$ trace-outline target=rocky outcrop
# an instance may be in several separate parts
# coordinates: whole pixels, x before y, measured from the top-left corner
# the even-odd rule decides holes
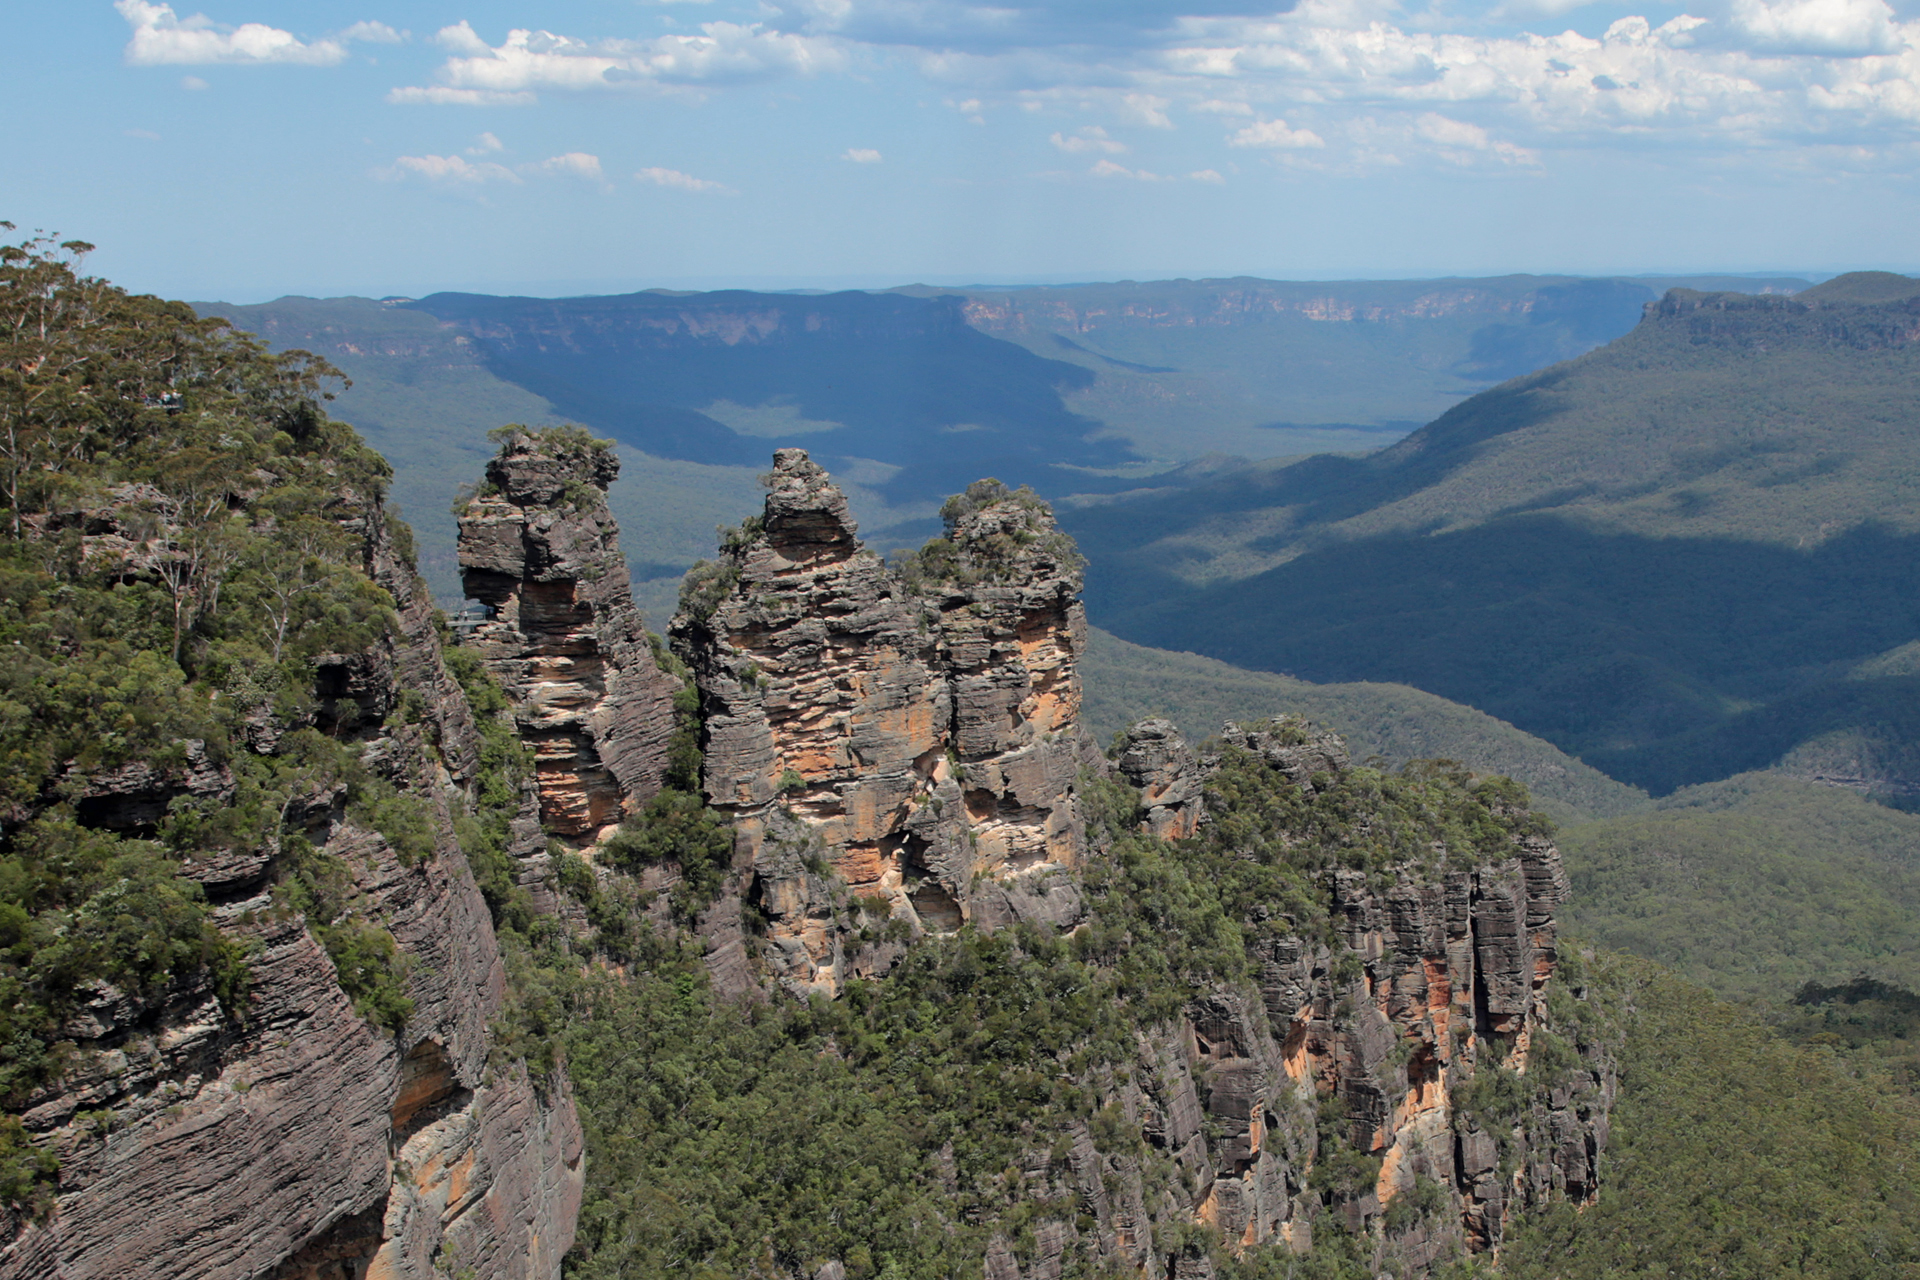
[[[874,913],[934,933],[1027,917],[1068,925],[1080,915],[1078,895],[1065,875],[1084,854],[1075,780],[1086,756],[1077,665],[1086,637],[1078,558],[1039,500],[989,483],[948,505],[948,536],[901,570],[861,546],[844,496],[802,450],[776,453],[764,515],[731,537],[719,563],[697,571],[671,631],[676,649],[692,669],[701,697],[708,802],[732,818],[747,893],[768,920],[765,958],[777,977],[832,990],[857,963],[846,954],[847,921],[828,868]]]
[[[501,681],[512,701],[522,739],[535,753],[541,817],[551,833],[589,839],[626,817],[660,789],[665,773],[675,683],[656,666],[630,588],[615,521],[605,505],[606,489],[618,473],[618,456],[590,441],[531,433],[513,436],[488,466],[487,483],[459,520],[459,556],[466,593],[486,606],[487,616],[466,639]]]
[[[1172,722],[1156,717],[1130,726],[1113,764],[1122,776],[1141,793],[1145,830],[1160,839],[1182,839],[1194,834],[1204,814],[1202,778],[1192,751]]]
[[[287,802],[288,819],[344,878],[345,919],[375,923],[397,943],[410,1012],[397,1034],[356,1013],[314,931],[272,893],[284,849],[270,845],[188,860],[183,870],[206,885],[221,929],[248,953],[251,978],[244,1010],[225,1010],[203,977],[142,1000],[99,982],[65,1032],[74,1047],[67,1073],[22,1108],[27,1131],[61,1158],[57,1195],[44,1219],[0,1222],[0,1278],[7,1280],[358,1280],[456,1273],[501,1280],[553,1280],[572,1238],[584,1173],[580,1126],[565,1080],[532,1081],[517,1063],[489,1069],[489,1022],[501,1010],[506,976],[488,912],[453,830],[470,797],[480,756],[474,717],[441,659],[432,606],[395,550],[378,503],[343,502],[341,524],[364,542],[366,570],[394,599],[398,625],[368,651],[323,661],[316,720],[358,743],[360,763],[423,811],[432,847],[407,854],[347,813],[342,786],[325,784]],[[127,766],[92,778],[80,811],[105,829],[141,832],[172,797],[225,798],[234,790],[232,774],[188,742],[176,767]],[[271,750],[285,728],[266,713],[248,731],[256,746]],[[382,721],[407,693],[411,712]],[[372,715],[329,710],[348,703]]]
[[[1194,1213],[1241,1247],[1279,1238],[1304,1247],[1315,1209],[1326,1199],[1353,1231],[1384,1218],[1381,1258],[1417,1271],[1460,1251],[1496,1248],[1516,1213],[1560,1198],[1583,1204],[1595,1195],[1616,1078],[1611,1050],[1553,1022],[1546,997],[1559,965],[1554,913],[1569,895],[1558,851],[1542,837],[1518,838],[1509,856],[1435,874],[1414,864],[1386,876],[1336,868],[1323,873],[1332,924],[1330,936],[1268,935],[1256,943],[1257,1001],[1228,989],[1197,997],[1181,1027],[1144,1041],[1135,1108],[1152,1143],[1197,1173]],[[1293,722],[1276,727],[1227,726],[1220,737],[1304,790],[1325,788],[1348,768],[1344,743]],[[1196,762],[1184,773],[1159,762],[1192,757],[1162,725],[1136,728],[1120,751],[1121,770],[1148,778],[1142,806],[1174,794],[1198,795],[1211,762]],[[1202,1108],[1218,1140],[1200,1142]],[[1387,1216],[1396,1200],[1417,1209]]]
[[[1582,1026],[1556,1026],[1546,996],[1560,979],[1554,913],[1568,894],[1557,851],[1542,838],[1520,835],[1492,853],[1368,872],[1333,865],[1316,874],[1321,905],[1306,910],[1300,931],[1262,927],[1275,918],[1268,904],[1255,904],[1248,930],[1252,982],[1197,987],[1179,1017],[1137,1030],[1135,1058],[1082,1081],[1141,1134],[1147,1154],[1077,1138],[1070,1153],[1035,1151],[1021,1168],[1022,1197],[1038,1209],[1027,1248],[1018,1254],[1004,1235],[988,1241],[984,1271],[999,1280],[1060,1276],[1071,1266],[1120,1268],[1153,1276],[1213,1274],[1203,1243],[1169,1247],[1169,1225],[1203,1223],[1234,1253],[1260,1247],[1310,1251],[1318,1222],[1367,1240],[1375,1273],[1418,1277],[1465,1253],[1497,1249],[1518,1213],[1558,1200],[1593,1199],[1616,1078],[1609,1045],[1587,1041]],[[1342,741],[1297,721],[1224,728],[1210,757],[1197,756],[1165,721],[1139,724],[1115,746],[1115,771],[1137,787],[1144,835],[1207,835],[1206,788],[1224,760],[1249,760],[1306,799],[1341,784],[1352,770]],[[1308,845],[1307,830],[1263,833]]]

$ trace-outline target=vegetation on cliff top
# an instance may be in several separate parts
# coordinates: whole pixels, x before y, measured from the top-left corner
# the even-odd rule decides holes
[[[282,902],[310,915],[364,1013],[391,1024],[403,1018],[391,938],[374,922],[335,920],[341,877],[286,824],[290,813],[337,784],[352,819],[387,832],[403,860],[433,852],[415,801],[360,767],[343,746],[310,726],[351,727],[358,706],[317,686],[317,664],[365,650],[392,627],[392,600],[370,580],[364,561],[389,468],[320,406],[332,368],[299,352],[271,356],[260,343],[175,303],[135,296],[79,272],[88,245],[37,238],[0,248],[0,651],[10,655],[0,667],[0,1100],[16,1107],[62,1066],[68,1017],[111,987],[144,1002],[204,971],[232,1017],[243,1017],[243,949],[214,926],[200,885],[181,874],[183,860],[282,847]],[[403,525],[385,531],[408,554]]]
[[[1010,488],[995,478],[973,481],[963,492],[948,498],[939,510],[945,534],[926,543],[917,551],[896,552],[889,562],[911,590],[924,591],[946,586],[968,586],[983,582],[1003,582],[1040,572],[1077,573],[1086,565],[1072,538],[1055,528],[1052,508],[1029,487]]]

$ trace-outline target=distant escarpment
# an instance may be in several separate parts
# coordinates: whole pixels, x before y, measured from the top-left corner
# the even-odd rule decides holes
[[[1909,649],[1920,634],[1915,549],[1920,533],[1911,480],[1920,459],[1920,279],[1863,272],[1787,297],[1673,289],[1614,343],[1471,397],[1381,452],[1228,472],[1194,489],[1080,508],[1067,523],[1094,561],[1088,601],[1101,626],[1129,640],[1319,682],[1399,682],[1471,706],[1542,738],[1608,775],[1659,794],[1749,771],[1772,770],[1899,798],[1920,790],[1920,712]]]

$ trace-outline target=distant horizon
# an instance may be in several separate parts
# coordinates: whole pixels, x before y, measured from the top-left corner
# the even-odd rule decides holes
[[[253,304],[283,296],[413,296],[450,291],[557,298],[663,288],[691,291],[999,287],[1251,276],[1300,281],[1478,278],[1520,272],[1578,277],[1782,273],[1817,280],[1853,269],[1920,266],[1920,0],[1390,0],[702,0],[596,4],[581,0],[468,0],[454,10],[413,0],[86,0],[19,7],[0,58],[0,105],[14,121],[0,218],[98,244],[89,270],[139,292]]]
[[[909,280],[886,276],[705,276],[637,282],[632,280],[533,280],[441,285],[412,292],[315,292],[298,289],[274,291],[249,290],[243,296],[177,293],[171,295],[197,305],[257,306],[296,297],[321,301],[354,298],[377,302],[408,301],[447,293],[554,300],[617,296],[654,291],[697,293],[732,291],[795,295],[886,291],[920,287],[978,291],[1140,285],[1246,279],[1277,283],[1381,283],[1477,280],[1530,276],[1553,278],[1649,280],[1714,276],[1741,279],[1799,279],[1812,286],[1853,271],[1889,271],[1905,275],[1920,275],[1920,268],[1869,266],[1832,270],[1645,270],[1628,272],[1531,270],[1386,274],[1297,272],[1288,274],[1261,272],[1084,275],[1079,273],[979,280],[956,276],[926,275]]]

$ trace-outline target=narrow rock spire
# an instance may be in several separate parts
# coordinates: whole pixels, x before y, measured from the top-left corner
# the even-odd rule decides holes
[[[644,804],[662,786],[671,731],[673,680],[656,665],[630,591],[628,572],[605,495],[620,466],[612,449],[576,428],[513,432],[487,470],[488,484],[460,517],[458,547],[466,593],[486,605],[490,615],[468,640],[507,690],[523,737],[535,754],[543,821],[551,832],[587,838]]]

